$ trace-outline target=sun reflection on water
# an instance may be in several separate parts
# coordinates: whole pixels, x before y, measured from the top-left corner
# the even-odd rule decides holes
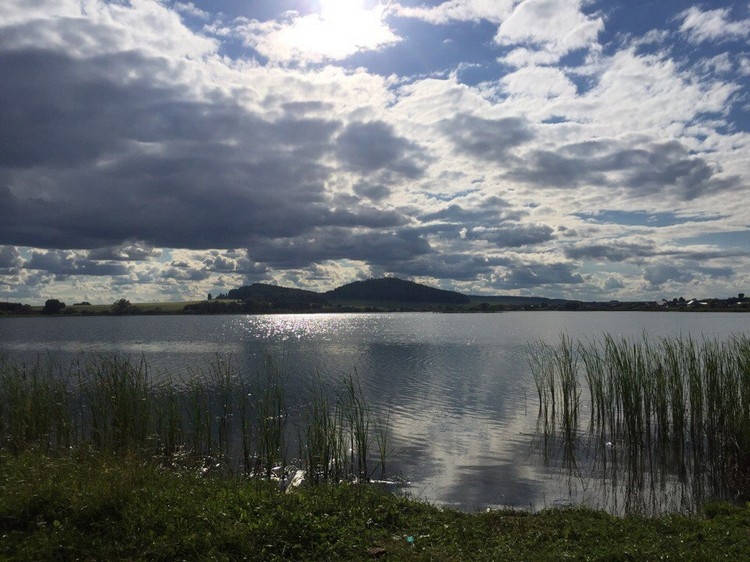
[[[281,315],[268,315],[246,316],[238,319],[246,333],[251,334],[254,338],[277,341],[300,340],[312,338],[327,340],[352,331],[352,318],[348,315],[320,314],[283,314]]]

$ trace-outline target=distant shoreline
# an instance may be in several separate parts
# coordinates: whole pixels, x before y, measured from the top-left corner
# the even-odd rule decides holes
[[[43,307],[18,303],[0,302],[0,315],[25,316],[34,315],[57,316],[184,314],[254,314],[398,312],[485,313],[520,311],[674,311],[709,312],[750,312],[750,299],[742,293],[730,298],[686,299],[682,297],[658,301],[586,301],[527,296],[479,295],[467,295],[454,291],[440,289],[402,279],[386,277],[352,282],[323,293],[262,283],[256,283],[231,290],[214,298],[209,294],[206,300],[175,302],[132,303],[123,297],[110,305],[104,304],[93,305],[85,301],[68,306],[58,299],[48,299]]]
[[[711,312],[732,313],[750,313],[750,302],[691,305],[677,306],[646,302],[619,302],[615,303],[570,301],[550,303],[504,304],[479,301],[464,305],[390,303],[356,304],[301,307],[259,307],[257,303],[217,301],[146,303],[133,303],[124,311],[113,311],[111,305],[70,306],[58,313],[44,313],[41,306],[24,305],[24,311],[8,310],[3,306],[14,303],[0,303],[0,317],[32,317],[36,318],[55,317],[147,316],[154,315],[225,315],[306,314],[368,313],[393,313],[414,312],[456,314],[479,314],[513,312],[674,312],[701,313]]]

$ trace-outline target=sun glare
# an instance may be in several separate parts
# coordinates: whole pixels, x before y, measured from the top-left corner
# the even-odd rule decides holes
[[[286,41],[289,46],[315,60],[345,58],[361,50],[375,49],[381,46],[398,41],[398,37],[390,30],[384,20],[386,5],[379,3],[369,9],[364,7],[362,0],[321,0],[320,11],[297,19],[286,31]]]

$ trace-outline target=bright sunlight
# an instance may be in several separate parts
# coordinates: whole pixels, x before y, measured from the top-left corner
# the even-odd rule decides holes
[[[279,48],[286,50],[290,58],[300,58],[315,62],[343,59],[359,51],[376,49],[385,45],[394,43],[400,40],[390,29],[384,20],[387,4],[379,3],[370,8],[365,8],[363,0],[320,0],[320,12],[293,18],[290,23],[274,31],[269,38]]]

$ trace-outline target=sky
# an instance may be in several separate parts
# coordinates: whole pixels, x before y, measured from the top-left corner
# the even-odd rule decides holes
[[[750,289],[750,1],[478,0],[193,0],[2,0],[0,14],[0,300],[41,305],[48,298],[96,303],[193,300],[255,282],[324,291],[358,279],[393,276],[470,294],[530,295],[588,300],[729,297]]]

